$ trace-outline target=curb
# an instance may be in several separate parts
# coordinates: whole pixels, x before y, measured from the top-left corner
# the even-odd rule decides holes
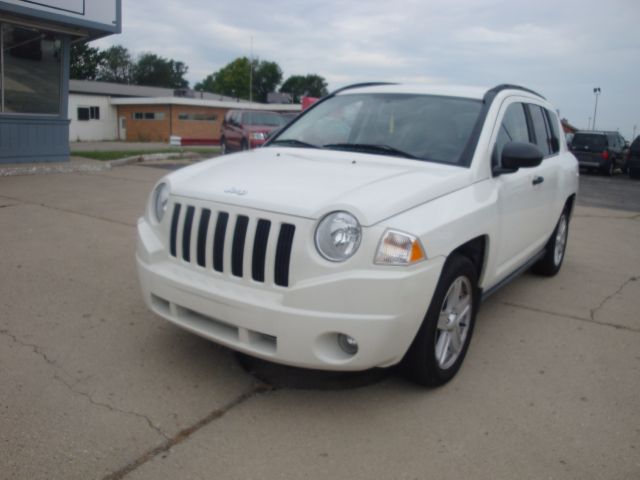
[[[90,163],[79,163],[67,162],[63,164],[49,165],[44,164],[6,167],[0,166],[0,177],[45,174],[76,173],[97,173],[111,170],[115,167],[139,163],[176,159],[193,160],[201,158],[196,152],[176,152],[174,153],[161,153],[140,155],[109,161]]]

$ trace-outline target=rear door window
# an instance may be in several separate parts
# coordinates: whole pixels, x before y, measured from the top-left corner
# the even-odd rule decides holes
[[[542,107],[530,104],[529,106],[534,134],[535,134],[535,143],[542,152],[545,158],[552,153],[550,145],[550,137],[548,133],[545,117]]]
[[[552,154],[559,153],[559,140],[558,123],[556,114],[549,110],[545,109],[547,123],[551,137],[550,140],[550,149]]]

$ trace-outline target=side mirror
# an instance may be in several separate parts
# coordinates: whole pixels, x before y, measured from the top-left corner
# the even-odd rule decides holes
[[[503,148],[501,158],[501,167],[494,167],[493,171],[494,175],[498,175],[506,173],[512,173],[521,168],[530,168],[540,165],[544,156],[541,150],[535,145],[529,143],[519,142],[508,142]]]

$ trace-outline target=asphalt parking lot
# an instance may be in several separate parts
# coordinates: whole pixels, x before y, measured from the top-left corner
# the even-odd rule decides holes
[[[584,176],[582,194],[572,222],[566,261],[559,275],[549,280],[526,274],[490,298],[482,307],[468,356],[458,376],[442,389],[426,390],[412,385],[394,372],[337,379],[302,371],[263,370],[259,377],[247,372],[234,353],[169,325],[148,311],[140,298],[134,262],[135,225],[153,185],[167,171],[143,166],[125,166],[102,172],[0,177],[0,386],[0,477],[10,479],[247,479],[251,478],[424,479],[640,479],[640,182]],[[614,201],[605,191],[618,192],[633,201]]]

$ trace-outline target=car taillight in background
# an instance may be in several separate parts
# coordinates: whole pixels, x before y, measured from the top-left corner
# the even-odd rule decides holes
[[[602,156],[604,160],[609,160],[609,152],[606,150],[605,150],[602,152]]]

